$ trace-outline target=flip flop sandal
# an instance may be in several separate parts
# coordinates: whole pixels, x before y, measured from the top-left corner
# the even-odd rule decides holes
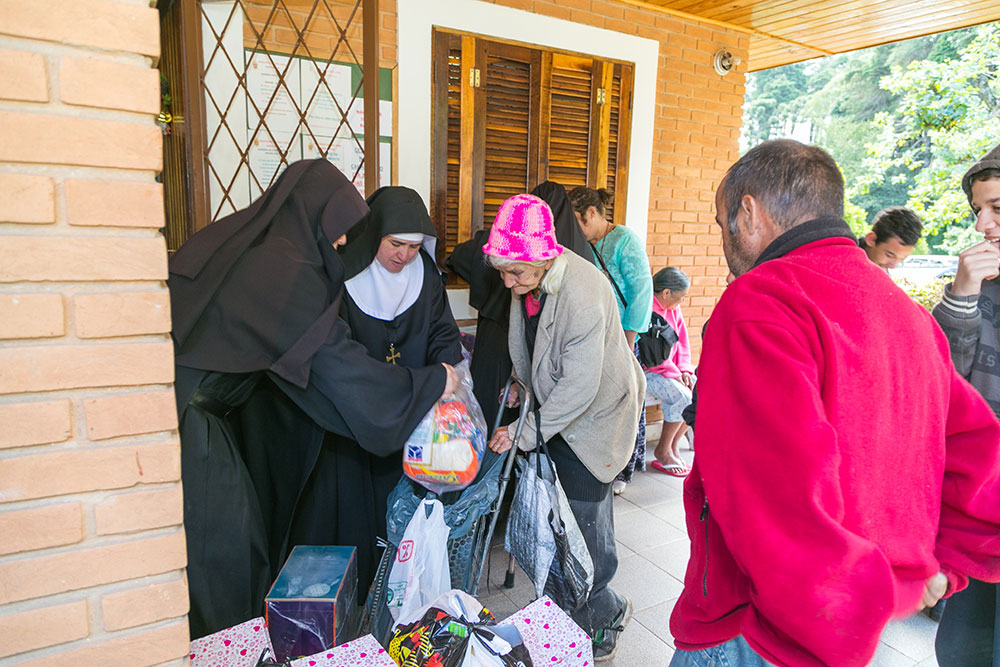
[[[650,465],[655,469],[665,474],[676,477],[682,478],[687,477],[690,473],[690,469],[678,464],[673,464],[665,465],[657,461],[653,461]]]

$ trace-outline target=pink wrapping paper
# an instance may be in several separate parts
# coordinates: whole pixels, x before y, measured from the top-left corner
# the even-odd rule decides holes
[[[265,649],[270,650],[270,642],[263,618],[257,618],[191,642],[189,653],[191,667],[254,667]]]
[[[304,658],[297,659],[291,663],[293,667],[397,667],[383,647],[369,634],[326,651]]]
[[[579,626],[548,597],[544,596],[506,619],[501,623],[513,625],[518,629],[535,667],[555,666],[560,667],[593,667],[593,649],[591,640]]]

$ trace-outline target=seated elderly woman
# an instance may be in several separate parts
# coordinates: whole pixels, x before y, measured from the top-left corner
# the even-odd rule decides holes
[[[646,386],[643,373],[626,341],[610,284],[595,266],[556,243],[552,212],[542,199],[522,193],[503,202],[483,250],[512,293],[508,342],[515,375],[530,387],[536,404],[541,432],[595,566],[594,584],[586,604],[571,616],[594,640],[595,660],[608,659],[615,653],[618,635],[631,617],[631,603],[608,587],[617,567],[612,506],[612,481],[628,460],[635,442],[639,405]],[[513,427],[499,428],[489,444],[494,451],[503,452],[512,446]],[[517,446],[531,450],[537,445],[535,419],[528,419]]]

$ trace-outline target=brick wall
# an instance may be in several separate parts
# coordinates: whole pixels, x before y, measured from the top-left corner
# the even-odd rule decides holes
[[[152,67],[159,52],[158,13],[146,0],[0,0],[0,567],[0,663],[35,665],[112,665],[183,664],[188,642],[184,539],[170,325],[165,243],[159,229],[164,224],[162,188],[154,179],[161,166],[161,132],[153,121],[159,110],[159,73]]]

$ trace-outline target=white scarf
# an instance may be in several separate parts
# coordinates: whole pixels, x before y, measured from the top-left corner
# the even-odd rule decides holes
[[[364,313],[379,320],[390,321],[409,308],[417,299],[422,289],[424,269],[422,258],[418,255],[398,273],[390,272],[376,259],[362,272],[345,282],[345,286],[352,299]]]

